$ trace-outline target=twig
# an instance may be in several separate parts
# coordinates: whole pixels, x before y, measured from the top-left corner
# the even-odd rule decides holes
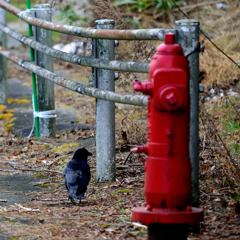
[[[59,171],[55,171],[46,169],[40,169],[42,170],[38,169],[28,169],[18,168],[9,163],[7,164],[10,165],[13,169],[17,170],[26,171],[41,172],[45,172],[56,173],[61,174],[63,173]]]
[[[202,155],[205,150],[205,149],[206,135],[207,134],[205,134],[202,141],[202,145],[203,145],[201,153],[199,153],[199,157],[202,156]]]
[[[38,186],[48,184],[52,182],[49,181],[45,181],[47,182],[42,182],[34,183],[33,186]]]
[[[239,68],[240,68],[240,67],[237,62],[236,62],[227,54],[214,43],[201,29],[201,28],[199,29],[202,34],[209,40],[212,45],[224,55],[233,63]],[[184,12],[182,10],[175,1],[176,0],[171,0],[182,14],[188,19],[189,19],[188,15]]]
[[[108,208],[113,207],[111,206],[115,205],[120,202],[123,202],[122,198],[121,200],[119,200],[108,206]],[[131,195],[131,199],[132,198],[138,194],[139,194],[138,190],[137,192]],[[124,200],[128,199],[129,200],[130,199],[129,196],[125,198],[124,199]]]
[[[132,151],[130,151],[123,164],[124,165],[125,165],[128,159],[132,153]]]
[[[140,227],[146,229],[147,229],[147,226],[141,224],[136,222],[134,222],[131,224],[137,227]]]
[[[16,172],[13,170],[1,169],[0,168],[0,172]]]
[[[62,158],[73,153],[72,151],[70,152],[69,152],[63,155],[58,157],[58,158],[48,165],[48,167],[51,167],[53,165]]]
[[[200,190],[200,192],[208,197],[208,199],[203,202],[208,202],[211,198],[211,196],[204,192]]]
[[[8,164],[8,162],[4,161],[0,161],[0,164]],[[13,165],[15,162],[12,162]]]
[[[26,211],[35,212],[42,212],[38,209],[33,209],[25,207],[20,204],[15,203],[14,205],[15,205],[20,208]]]
[[[130,167],[143,167],[145,166],[141,163],[142,164],[135,164],[121,165],[116,165],[116,168],[119,169],[126,169]]]
[[[233,189],[238,188],[240,188],[240,186],[234,186],[232,187],[225,187],[218,190],[219,192],[223,190]]]
[[[66,198],[62,199],[32,199],[33,202],[33,200],[36,201],[67,201],[68,199],[69,198]]]
[[[235,163],[233,158],[232,158],[231,154],[227,148],[227,147],[223,140],[219,134],[217,129],[214,123],[211,119],[209,114],[203,106],[203,110],[204,109],[206,114],[212,125],[214,129],[214,131],[217,137],[218,137],[222,144],[228,156],[236,171],[238,176],[239,176],[239,172],[238,167]]]

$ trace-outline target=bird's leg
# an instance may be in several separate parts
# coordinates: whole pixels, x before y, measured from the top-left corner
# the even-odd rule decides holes
[[[81,198],[78,203],[79,204],[81,204]]]
[[[72,203],[72,204],[76,205],[76,201],[71,197],[69,195],[69,199]]]

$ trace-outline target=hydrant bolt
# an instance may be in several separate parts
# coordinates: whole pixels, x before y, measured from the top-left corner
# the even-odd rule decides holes
[[[165,96],[166,99],[169,104],[172,105],[176,104],[178,101],[178,100],[174,94],[174,92],[171,92]]]
[[[185,101],[186,95],[184,98],[184,94],[183,94],[181,89],[177,88],[178,87],[166,86],[164,85],[159,91],[159,106],[156,106],[160,108],[160,109],[175,110],[183,107],[184,99]]]

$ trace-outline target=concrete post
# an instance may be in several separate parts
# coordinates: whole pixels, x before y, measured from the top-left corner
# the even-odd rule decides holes
[[[115,104],[116,103],[98,99],[96,101],[96,141],[97,163],[97,181],[115,181]],[[102,90],[115,91],[115,80],[114,71],[101,69],[95,69],[95,81],[96,87]],[[94,43],[95,53],[97,58],[102,59],[114,60],[114,40],[97,39]],[[95,21],[95,29],[114,29],[114,21],[106,19],[104,20],[99,20]]]
[[[7,83],[7,59],[1,55],[0,56],[0,104],[6,104],[7,102],[7,94],[8,96],[7,90],[8,92]],[[7,48],[7,38],[6,34],[1,31],[0,32],[0,45],[4,47],[5,48]],[[0,8],[0,23],[3,23],[1,24],[6,25],[7,16],[6,18],[6,12],[4,9]]]
[[[42,77],[38,76],[37,78],[38,82],[38,112],[46,111],[55,110],[54,87],[54,83]],[[40,137],[55,137],[55,128],[56,130],[55,122],[56,122],[55,118],[39,118]],[[52,10],[50,4],[40,4],[34,6],[33,11],[35,17],[43,20],[50,21],[52,20]],[[48,30],[42,28],[36,27],[35,30],[35,40],[47,46],[52,47],[52,32]],[[36,54],[35,59],[37,65],[50,71],[53,72],[53,58],[44,54],[44,53],[36,51],[35,54]]]
[[[193,52],[188,58],[190,66],[190,127],[190,157],[192,165],[192,194],[191,205],[198,208],[199,202],[199,51],[195,49],[198,47],[199,39],[199,22],[194,20],[181,20],[175,22],[176,26],[177,34],[177,43],[181,45],[183,49],[185,55]]]
[[[92,38],[92,56],[93,58],[97,58],[97,49],[96,45],[97,47],[96,43],[98,39],[96,39]],[[96,80],[97,72],[97,68],[92,67],[92,85],[95,89],[96,87]]]

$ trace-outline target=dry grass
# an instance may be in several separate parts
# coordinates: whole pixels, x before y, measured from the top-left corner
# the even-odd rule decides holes
[[[234,81],[234,79],[238,79],[239,81],[239,76],[240,70],[234,66],[234,64],[227,58],[216,49],[211,43],[206,41],[205,44],[205,52],[200,54],[200,71],[204,71],[206,74],[202,83],[205,87],[210,88],[215,87],[226,88],[224,89],[229,88]],[[235,60],[236,62],[240,57],[240,53],[236,53],[236,54],[232,56]]]
[[[207,3],[205,7],[195,9],[195,10],[189,13],[189,17],[196,20],[200,21],[200,26],[204,33],[206,33],[208,37],[210,37],[213,42],[236,62],[240,59],[240,42],[239,40],[240,36],[240,32],[238,27],[240,22],[239,16],[240,10],[238,7],[238,1],[225,1],[228,7],[224,9],[217,9],[215,5],[207,5]],[[201,34],[200,39],[204,41],[205,48],[205,52],[202,54],[200,54],[200,70],[205,72],[206,74],[202,83],[207,87],[231,88],[235,86],[238,79],[239,82],[239,69],[225,56],[219,51]],[[235,83],[232,82],[235,78]]]

